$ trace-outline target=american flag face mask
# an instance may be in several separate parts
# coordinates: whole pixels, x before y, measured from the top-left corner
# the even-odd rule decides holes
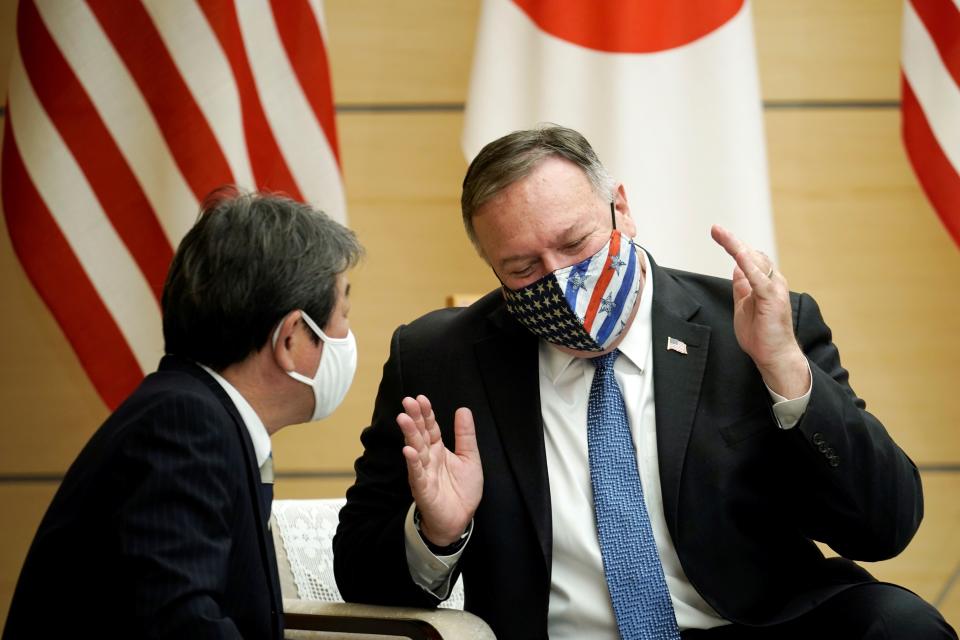
[[[613,344],[626,328],[640,293],[640,267],[635,243],[614,228],[608,243],[597,253],[581,262],[558,270],[521,289],[513,290],[503,287],[508,311],[533,334],[553,344],[580,351],[601,352]]]

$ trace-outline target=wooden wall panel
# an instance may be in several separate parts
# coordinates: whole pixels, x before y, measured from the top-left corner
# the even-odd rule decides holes
[[[4,97],[3,103],[6,104],[6,92],[10,61],[12,57],[15,37],[15,21],[17,6],[17,0],[0,0],[0,91]]]
[[[23,483],[10,485],[0,483],[0,503],[3,507],[4,517],[0,548],[0,632],[5,623],[9,606],[21,567],[37,528],[57,488],[56,484]],[[57,585],[50,585],[51,602],[55,602],[58,593]]]
[[[336,101],[340,104],[438,103],[461,102],[465,100],[471,62],[476,19],[479,7],[479,0],[419,0],[415,2],[384,2],[380,0],[325,0],[330,47],[330,56]]]
[[[960,461],[960,441],[955,428],[960,418],[960,397],[955,393],[959,382],[960,334],[957,330],[960,307],[960,255],[919,190],[904,155],[898,135],[898,112],[894,110],[780,110],[767,112],[768,145],[777,237],[782,267],[793,289],[811,292],[819,301],[851,375],[852,386],[882,419],[908,453],[920,463]]]
[[[343,497],[347,488],[353,484],[353,476],[344,478],[278,478],[275,487],[275,499],[311,499]]]
[[[802,2],[785,2],[781,0],[752,0],[762,92],[765,99],[790,101],[899,100],[900,23],[903,3],[899,0],[806,0]]]

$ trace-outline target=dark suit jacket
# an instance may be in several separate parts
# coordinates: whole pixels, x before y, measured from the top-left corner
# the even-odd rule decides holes
[[[792,294],[794,329],[813,371],[813,391],[807,410],[796,428],[781,431],[773,417],[770,398],[756,369],[734,338],[731,281],[659,268],[654,264],[653,334],[654,380],[660,474],[666,522],[687,577],[706,601],[728,620],[755,625],[771,624],[803,613],[839,590],[872,578],[849,560],[825,560],[812,540],[822,540],[848,559],[877,560],[896,555],[910,540],[922,518],[922,493],[917,469],[853,392],[817,306],[810,296]],[[445,308],[395,331],[371,425],[362,435],[365,451],[356,464],[357,482],[348,492],[334,544],[336,575],[342,595],[350,601],[429,606],[435,601],[411,580],[405,560],[403,522],[411,501],[401,449],[403,440],[395,421],[402,396],[424,394],[431,398],[447,446],[453,449],[453,412],[462,405],[474,411],[485,485],[472,536],[458,567],[464,578],[466,608],[487,620],[499,638],[546,638],[552,551],[551,505],[539,401],[537,341],[508,315],[497,290],[465,310]],[[688,344],[688,356],[666,350],[668,335]]]
[[[38,530],[23,567],[13,599],[3,637],[7,639],[41,637],[156,638],[281,638],[282,608],[273,547],[259,499],[260,478],[250,436],[231,400],[213,378],[191,362],[167,355],[156,373],[151,374],[98,430],[69,469]]]

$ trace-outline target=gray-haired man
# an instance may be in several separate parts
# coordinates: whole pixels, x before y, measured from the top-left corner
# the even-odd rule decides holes
[[[905,589],[878,583],[849,559],[824,559],[813,540],[823,541],[848,558],[876,561],[899,553],[913,536],[923,513],[918,471],[852,390],[814,299],[789,292],[785,278],[766,257],[715,226],[712,237],[737,261],[732,281],[660,268],[640,246],[624,187],[611,179],[582,135],[560,126],[512,133],[487,145],[473,161],[463,182],[462,211],[467,232],[503,286],[467,309],[437,311],[396,330],[374,413],[335,543],[338,584],[346,599],[428,606],[447,596],[452,579],[463,572],[466,608],[484,618],[500,638],[604,639],[621,638],[955,638],[935,609]]]
[[[352,232],[311,207],[274,195],[240,194],[228,189],[213,194],[175,254],[161,298],[166,357],[99,429],[73,463],[40,526],[21,573],[3,637],[282,638],[282,607],[271,537],[267,530],[272,492],[271,435],[286,425],[322,418],[334,410],[351,383],[356,362],[355,342],[349,329],[347,273],[363,252]],[[51,616],[51,589],[61,595]]]

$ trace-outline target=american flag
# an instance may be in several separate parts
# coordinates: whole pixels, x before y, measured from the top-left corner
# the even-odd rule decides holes
[[[956,243],[960,246],[960,0],[906,0],[904,7],[902,54],[902,131],[907,153],[925,193]]]
[[[321,0],[20,0],[4,127],[0,194],[12,244],[28,276],[59,323],[103,400],[113,409],[157,363],[162,353],[160,295],[173,250],[196,218],[200,202],[210,190],[224,183],[282,192],[316,206],[342,222],[346,220]]]

